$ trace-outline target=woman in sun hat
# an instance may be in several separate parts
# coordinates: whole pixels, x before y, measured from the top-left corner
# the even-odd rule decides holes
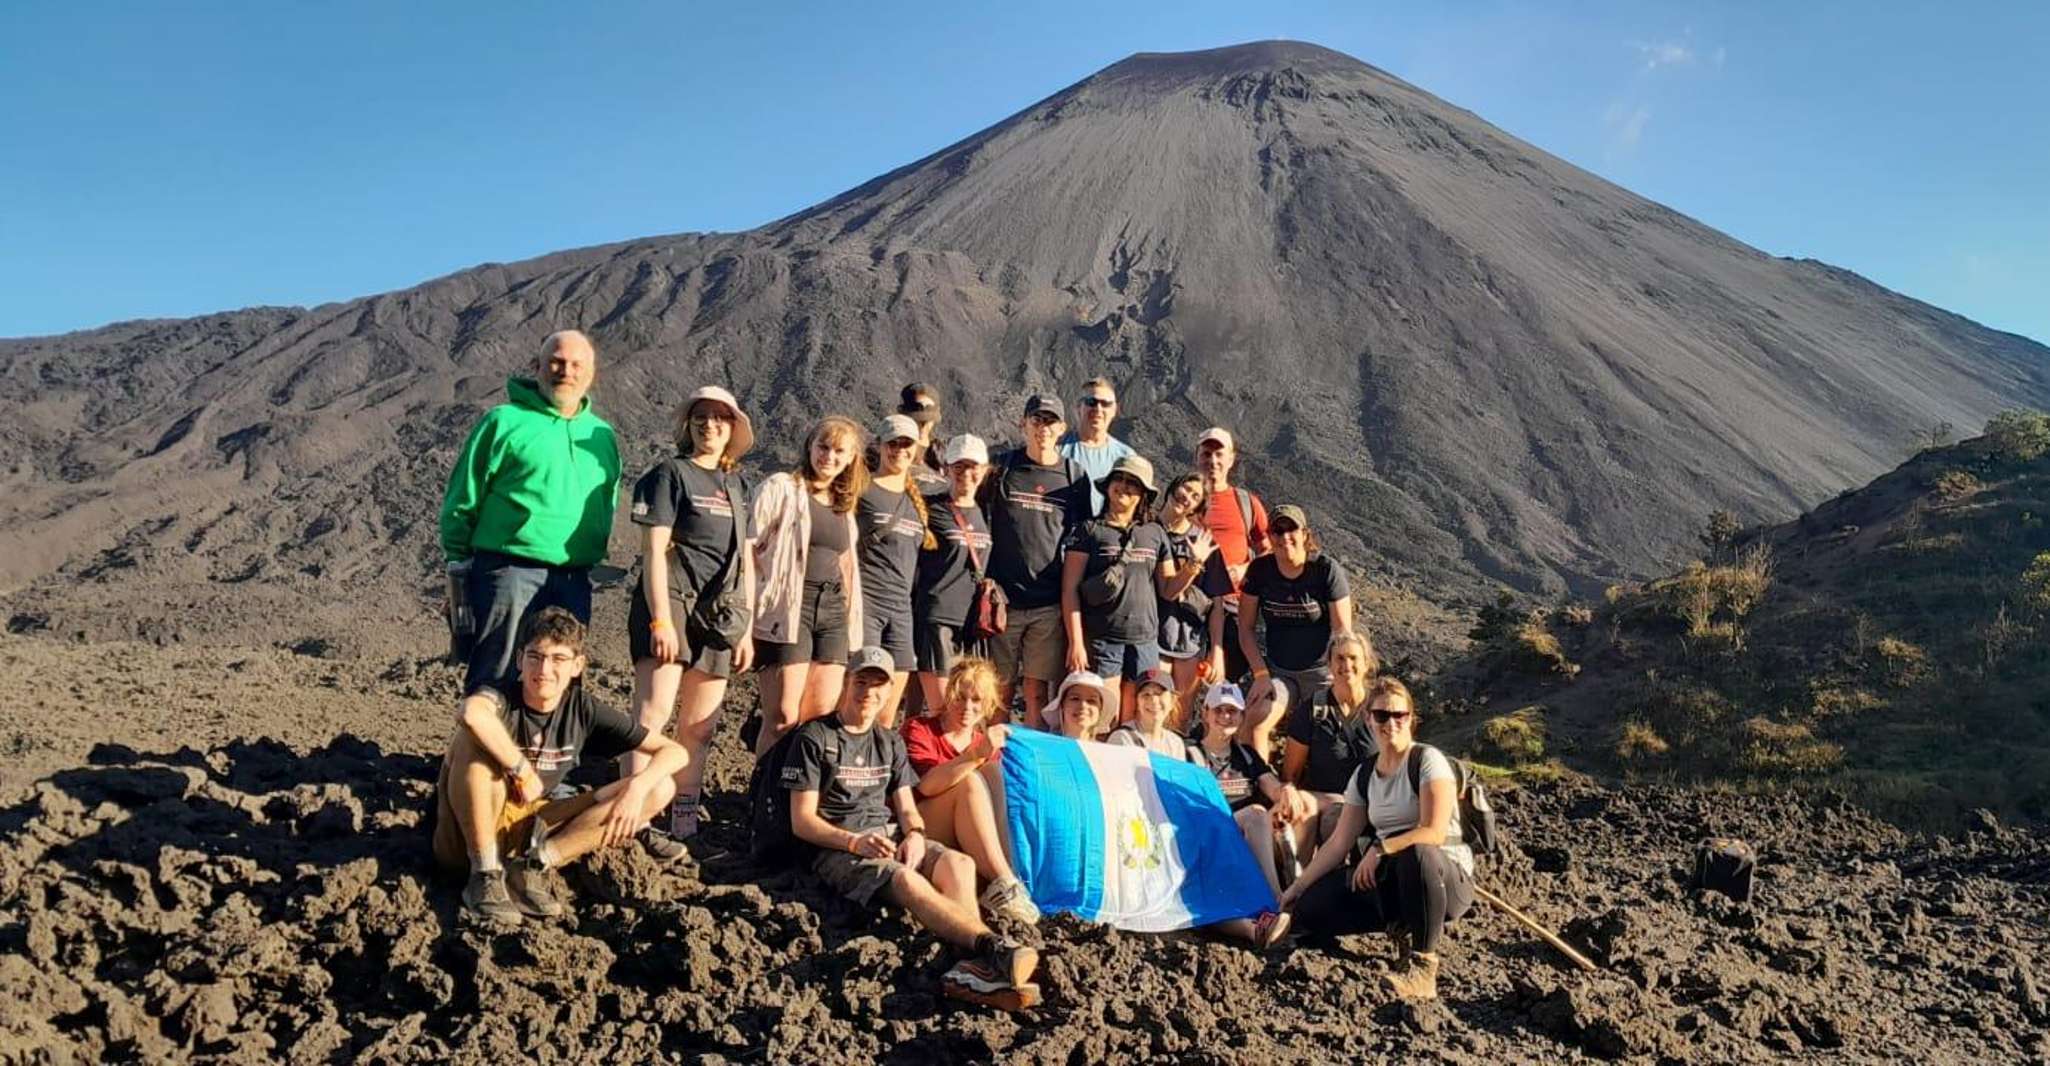
[[[629,610],[628,628],[635,673],[634,700],[638,719],[649,731],[660,732],[676,712],[678,738],[690,760],[676,776],[676,794],[666,826],[653,823],[641,832],[644,846],[659,859],[674,859],[684,852],[681,840],[696,833],[705,754],[716,714],[733,673],[748,670],[755,652],[745,617],[734,635],[716,633],[711,609],[729,589],[738,589],[738,605],[752,605],[755,578],[750,551],[748,489],[733,468],[755,442],[751,421],[728,390],[705,385],[678,407],[674,433],[675,453],[655,464],[635,483],[629,515],[641,531],[640,577]],[[622,762],[625,772],[637,772],[648,757],[629,753]]]
[[[1120,457],[1098,485],[1105,501],[1097,516],[1074,531],[1064,551],[1061,600],[1068,644],[1066,653],[1068,670],[1091,670],[1116,686],[1106,692],[1107,713],[1099,728],[1106,730],[1130,714],[1138,678],[1159,664],[1156,576],[1167,551],[1167,533],[1151,519],[1151,504],[1157,494],[1152,465],[1140,455]]]

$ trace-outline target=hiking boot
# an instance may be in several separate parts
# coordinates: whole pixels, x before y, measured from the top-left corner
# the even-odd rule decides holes
[[[1000,971],[982,959],[965,959],[949,969],[941,978],[942,992],[948,997],[1008,1011],[1027,1010],[1037,1005],[1042,998],[1037,984],[1006,982]]]
[[[1039,958],[1037,949],[1022,944],[1008,937],[996,937],[983,958],[997,975],[1011,985],[1020,986],[1029,984],[1038,964]]]
[[[1439,970],[1439,957],[1436,953],[1415,952],[1410,955],[1408,964],[1386,975],[1383,980],[1384,985],[1397,996],[1405,1000],[1431,1000],[1437,998],[1437,978]]]
[[[1292,923],[1292,917],[1286,912],[1264,911],[1254,919],[1253,945],[1263,950],[1274,947],[1286,936]]]
[[[637,835],[643,850],[659,863],[668,864],[684,857],[688,854],[685,844],[671,833],[650,825],[643,828]]]
[[[1412,934],[1406,922],[1397,922],[1389,925],[1387,932],[1396,955],[1397,968],[1404,968],[1409,964],[1413,951]]]
[[[1000,914],[1028,925],[1035,925],[1041,920],[1041,913],[1030,898],[1022,882],[1014,877],[1005,877],[992,882],[986,887],[980,897],[981,906],[990,914]]]
[[[522,858],[509,863],[504,880],[513,904],[525,916],[539,918],[557,918],[565,914],[567,909],[556,893],[545,868],[531,858]]]
[[[501,869],[472,870],[462,894],[462,907],[466,915],[500,926],[518,926],[522,920],[522,913],[511,898],[507,888],[505,871]]]

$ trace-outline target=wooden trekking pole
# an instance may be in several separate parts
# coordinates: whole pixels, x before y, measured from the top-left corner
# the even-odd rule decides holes
[[[1486,889],[1476,885],[1474,890],[1477,895],[1502,911],[1565,955],[1584,971],[1593,972],[1599,970],[1598,966],[1551,931]]]

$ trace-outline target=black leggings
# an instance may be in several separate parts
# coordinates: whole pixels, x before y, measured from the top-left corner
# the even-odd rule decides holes
[[[1465,914],[1473,902],[1473,879],[1437,845],[1415,845],[1381,861],[1374,889],[1355,893],[1350,883],[1354,862],[1332,871],[1302,893],[1294,910],[1295,927],[1309,937],[1331,937],[1343,934],[1382,931],[1399,921],[1407,925],[1415,951],[1437,952],[1444,924]]]

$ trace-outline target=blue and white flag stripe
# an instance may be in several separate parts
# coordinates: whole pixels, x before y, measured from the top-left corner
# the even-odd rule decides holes
[[[1133,931],[1162,931],[1202,926],[1275,908],[1276,902],[1236,824],[1213,776],[1202,767],[1167,759],[1140,748],[1085,742],[1023,729],[1011,731],[1002,756],[1007,821],[1017,873],[1041,910],[1068,912]]]

